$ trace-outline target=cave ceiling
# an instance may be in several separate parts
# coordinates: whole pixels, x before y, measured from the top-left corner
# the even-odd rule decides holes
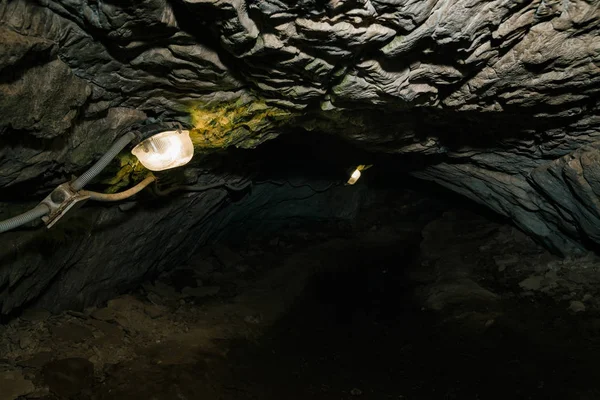
[[[493,209],[556,252],[568,254],[600,243],[600,105],[600,2],[589,0],[424,0],[332,0],[328,1],[252,0],[0,0],[0,188],[7,194],[32,184],[44,190],[91,165],[119,134],[135,124],[151,118],[176,120],[190,127],[198,151],[209,151],[230,146],[252,148],[295,127],[339,136],[371,151],[422,156],[425,166],[412,172],[416,177],[432,180]]]

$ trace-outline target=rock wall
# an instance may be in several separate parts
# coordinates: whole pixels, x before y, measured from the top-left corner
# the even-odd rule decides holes
[[[234,194],[222,187],[202,193],[181,194],[158,199],[147,198],[138,202],[125,203],[118,207],[87,207],[76,212],[67,222],[62,221],[50,230],[40,229],[23,232],[10,232],[3,235],[0,253],[0,318],[25,306],[34,306],[56,311],[72,308],[76,309],[97,304],[137,286],[139,282],[185,264],[199,248],[213,243],[219,238],[269,233],[296,221],[312,223],[341,221],[352,222],[362,203],[364,188],[356,187],[332,186],[330,182],[303,181],[299,182],[266,182],[249,187],[243,194],[243,198],[236,200]],[[233,184],[239,185],[239,178],[221,175],[219,179],[228,179]],[[215,179],[210,174],[202,179]]]
[[[106,149],[115,138],[134,123],[153,118],[176,119],[191,127],[198,149],[229,146],[252,147],[285,131],[291,125],[337,134],[370,150],[421,156],[424,164],[414,175],[440,183],[513,219],[517,225],[556,252],[565,254],[600,243],[596,155],[600,130],[600,107],[597,100],[600,89],[600,4],[591,0],[430,0],[424,1],[402,0],[137,0],[128,2],[80,0],[0,0],[0,202],[0,218],[10,214],[25,200],[40,195],[84,169]],[[7,210],[7,200],[18,203]]]

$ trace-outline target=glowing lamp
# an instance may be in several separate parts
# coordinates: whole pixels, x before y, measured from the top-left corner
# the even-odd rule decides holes
[[[132,152],[146,168],[152,171],[161,171],[181,166],[186,164],[192,159],[194,152],[194,147],[188,130],[175,130],[159,133],[144,140],[134,147]]]
[[[372,163],[371,165],[365,165],[361,164],[356,167],[350,175],[350,177],[347,182],[348,185],[354,185],[360,178],[362,174],[361,171],[364,171],[372,167]]]
[[[361,173],[359,169],[357,167],[352,173],[348,181],[347,180],[347,184],[352,185],[353,185],[358,181],[361,176]]]

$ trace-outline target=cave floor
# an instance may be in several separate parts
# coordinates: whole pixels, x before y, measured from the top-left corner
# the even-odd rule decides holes
[[[207,257],[169,273],[129,294],[112,300],[104,307],[51,315],[41,310],[30,310],[0,329],[0,400],[29,399],[152,399],[161,400],[184,399],[279,399],[600,399],[600,384],[597,363],[600,356],[600,274],[595,256],[561,260],[550,255],[517,230],[467,211],[452,210],[415,222],[394,224],[384,218],[373,224],[373,217],[353,232],[295,232],[238,250],[219,245]],[[218,272],[207,259],[220,260]]]

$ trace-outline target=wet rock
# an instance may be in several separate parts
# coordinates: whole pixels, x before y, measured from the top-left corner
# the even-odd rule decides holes
[[[539,290],[542,286],[542,282],[544,278],[543,276],[530,276],[524,280],[519,283],[520,287],[526,290],[533,291]]]
[[[131,310],[142,310],[145,304],[135,297],[130,295],[125,295],[117,298],[112,299],[108,301],[107,307],[117,313],[121,312],[125,312]],[[160,290],[169,290],[170,287],[159,282],[157,282],[154,288],[160,288]]]
[[[45,352],[40,352],[35,354],[29,358],[18,362],[18,365],[23,367],[38,368],[42,367],[51,361],[54,357],[54,353],[47,351],[43,351]]]
[[[494,261],[497,267],[499,272],[503,272],[509,266],[511,266],[517,264],[519,260],[518,256],[514,255],[510,256],[508,256],[502,257],[500,256],[494,257]]]
[[[165,308],[150,304],[148,304],[144,306],[144,311],[150,318],[155,319],[160,317],[164,315],[165,313]]]
[[[91,92],[91,87],[83,80],[75,76],[70,68],[60,60],[56,59],[45,64],[32,66],[24,71],[17,72],[18,79],[8,80],[4,79],[0,81],[0,109],[4,111],[0,116],[0,127],[9,126],[16,130],[24,131],[41,138],[50,139],[64,134],[71,128],[78,113],[78,109],[84,104]],[[52,47],[44,43],[43,39],[26,38],[15,42],[2,43],[2,47],[25,41],[33,42],[31,47]],[[17,34],[13,31],[10,37],[2,36],[2,40],[11,40]]]
[[[30,394],[35,390],[35,387],[31,381],[24,378],[23,374],[19,371],[13,371],[8,371],[0,372],[0,400],[15,400],[20,397]]]
[[[66,310],[67,314],[73,317],[83,320],[87,320],[89,317],[89,315],[85,313],[77,311],[71,310]]]
[[[43,309],[39,309],[31,308],[30,309],[26,309],[20,317],[22,319],[29,322],[39,322],[47,320],[51,315],[52,314],[48,311]]]
[[[116,324],[103,321],[96,320],[92,320],[90,323],[104,335],[99,338],[95,339],[94,343],[99,344],[105,344],[120,345],[124,336],[123,330]]]
[[[157,280],[154,284],[144,284],[143,287],[148,293],[153,293],[163,300],[173,299],[177,299],[180,297],[180,293],[177,292],[175,288]]]
[[[50,330],[54,339],[65,342],[72,343],[81,343],[89,339],[93,336],[91,331],[87,328],[81,325],[70,322],[66,322],[56,326],[51,327]]]
[[[263,322],[263,318],[259,315],[248,315],[244,317],[244,322],[246,322],[248,324],[255,325],[259,325]]]
[[[235,267],[235,268],[238,273],[243,274],[249,271],[250,269],[250,267],[246,264],[240,264]]]
[[[470,279],[463,278],[459,280],[446,282],[438,282],[428,287],[424,290],[426,299],[424,304],[427,308],[438,311],[449,311],[454,308],[467,307],[474,310],[481,309],[486,309],[495,305],[499,298],[496,294],[482,287]]]
[[[147,293],[146,298],[147,296],[148,301],[154,305],[160,306],[164,306],[165,304],[165,302],[162,297],[156,294],[157,293],[149,292],[151,293]]]
[[[52,392],[59,396],[66,397],[76,396],[85,390],[89,390],[93,383],[94,365],[86,359],[80,358],[68,358],[51,362],[45,365],[42,372],[45,384],[49,387]]]
[[[213,247],[213,252],[219,261],[223,266],[223,267],[227,269],[235,266],[243,262],[244,260],[240,255],[233,251],[229,247],[222,245],[217,245]]]
[[[48,399],[50,395],[50,389],[47,387],[41,387],[43,388],[38,388],[34,391],[31,393],[27,395],[27,399]]]
[[[114,321],[117,315],[117,314],[114,310],[107,307],[105,308],[100,308],[95,310],[90,314],[92,318],[93,318],[100,321]]]
[[[580,301],[571,301],[569,306],[569,310],[575,313],[579,313],[585,311],[586,309],[586,307],[584,303]]]
[[[19,345],[21,349],[26,349],[30,347],[34,344],[34,340],[31,335],[32,334],[26,333],[22,335],[19,340]]]
[[[4,27],[0,27],[0,71],[7,67],[20,64],[28,61],[28,57],[37,57],[42,60],[51,58],[56,52],[55,44],[50,41],[35,37],[22,35],[10,29]]]
[[[194,261],[191,266],[198,276],[204,277],[213,272],[220,267],[218,266],[219,262],[215,257],[205,258],[200,258]]]
[[[190,297],[199,298],[209,297],[217,295],[220,292],[221,288],[220,286],[204,286],[200,287],[193,288],[187,287],[183,289],[183,295]]]

